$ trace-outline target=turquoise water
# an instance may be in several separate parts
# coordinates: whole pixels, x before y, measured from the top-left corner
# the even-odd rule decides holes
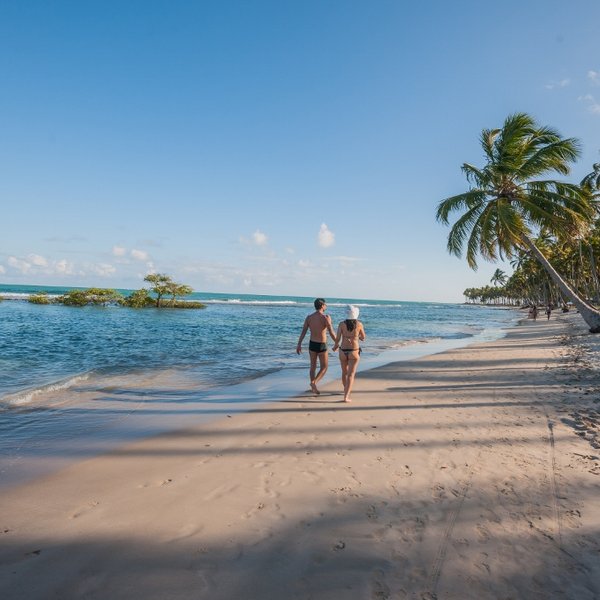
[[[37,306],[26,301],[27,295],[45,289],[36,286],[0,286],[0,295],[9,298],[0,303],[0,489],[48,473],[81,458],[108,451],[133,440],[251,409],[272,412],[290,409],[289,399],[308,388],[308,355],[296,356],[295,347],[305,316],[313,311],[312,298],[196,293],[192,297],[208,304],[205,310],[173,309],[134,309],[119,307],[68,307],[60,305]],[[515,311],[462,305],[328,298],[328,312],[336,325],[343,317],[347,303],[358,305],[367,334],[359,370],[397,360],[406,360],[476,341],[496,338],[519,317]],[[342,397],[335,390],[322,393],[317,403],[335,407]],[[324,383],[340,379],[339,362],[333,355]],[[53,295],[66,290],[46,288]],[[302,402],[316,401],[309,394]]]
[[[62,385],[68,387],[70,379],[98,375],[133,375],[162,369],[179,370],[189,383],[201,387],[225,386],[264,376],[275,371],[305,367],[305,358],[295,355],[295,346],[305,316],[313,310],[312,298],[195,293],[190,297],[208,304],[205,310],[149,309],[132,309],[120,307],[68,307],[60,305],[35,305],[24,301],[29,294],[45,289],[51,294],[62,294],[67,288],[45,288],[38,286],[6,286],[0,286],[0,295],[8,299],[0,304],[0,401],[5,407],[27,404],[35,390],[36,402],[43,402],[43,387]],[[415,342],[442,339],[469,339],[486,329],[497,330],[514,321],[515,315],[512,311],[462,305],[335,298],[328,298],[328,311],[335,325],[343,318],[344,308],[349,302],[359,306],[368,337],[364,347],[365,355],[374,355]]]

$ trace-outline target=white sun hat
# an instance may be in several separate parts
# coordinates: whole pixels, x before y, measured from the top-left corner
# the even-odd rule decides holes
[[[346,319],[353,320],[358,319],[359,314],[360,312],[358,307],[352,305],[348,305],[346,311]]]

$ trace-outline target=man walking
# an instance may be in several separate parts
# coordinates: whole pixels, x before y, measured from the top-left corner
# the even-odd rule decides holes
[[[335,340],[335,333],[329,316],[324,314],[327,306],[324,298],[317,298],[314,302],[315,312],[306,317],[299,339],[296,350],[297,354],[302,354],[302,342],[308,330],[310,330],[309,352],[310,356],[310,386],[313,393],[318,395],[320,393],[317,387],[317,383],[322,379],[328,369],[327,336],[328,331],[332,339]],[[317,373],[317,359],[319,362],[319,369]]]

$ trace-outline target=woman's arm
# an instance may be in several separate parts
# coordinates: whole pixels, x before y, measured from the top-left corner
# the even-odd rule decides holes
[[[340,323],[338,327],[337,333],[335,339],[335,343],[333,347],[333,351],[335,351],[338,349],[339,345],[342,335],[342,324]]]
[[[366,339],[366,334],[365,332],[364,327],[361,322],[360,324],[359,333],[359,338],[362,342],[363,341]]]

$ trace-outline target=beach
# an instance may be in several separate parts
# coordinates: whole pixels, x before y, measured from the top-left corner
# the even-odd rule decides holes
[[[598,358],[600,340],[588,335],[579,315],[569,314],[536,321],[525,320],[503,338],[363,371],[357,377],[351,405],[341,403],[340,382],[326,379],[320,396],[292,397],[197,425],[131,443],[3,491],[1,501],[0,597],[13,599],[84,598],[94,599],[283,598],[312,599],[589,599],[600,598],[600,466]]]

